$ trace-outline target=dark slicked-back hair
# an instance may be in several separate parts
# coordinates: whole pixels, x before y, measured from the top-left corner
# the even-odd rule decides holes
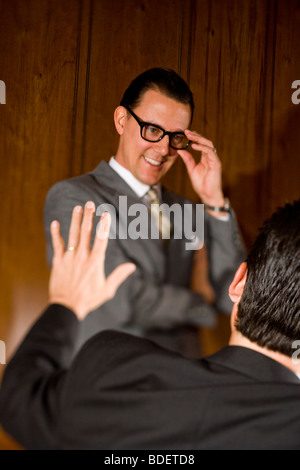
[[[239,304],[236,328],[247,338],[261,346],[280,353],[290,356],[294,353],[293,342],[300,339],[300,199],[292,204],[288,204],[284,207],[277,210],[262,228],[258,237],[255,242],[247,259],[248,272],[244,291]]]
[[[173,70],[166,68],[153,68],[148,70],[147,70],[136,77],[130,84],[124,94],[120,103],[121,106],[128,106],[132,109],[138,106],[146,92],[151,89],[160,91],[163,94],[181,103],[190,105],[191,111],[191,121],[192,121],[194,110],[194,101],[192,92],[186,82]]]

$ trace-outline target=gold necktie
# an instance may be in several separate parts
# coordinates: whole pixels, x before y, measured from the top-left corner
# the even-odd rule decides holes
[[[169,219],[166,217],[160,209],[160,203],[156,189],[152,188],[146,193],[150,199],[151,204],[150,206],[151,214],[159,231],[160,235],[163,239],[170,239],[170,237],[172,226]]]

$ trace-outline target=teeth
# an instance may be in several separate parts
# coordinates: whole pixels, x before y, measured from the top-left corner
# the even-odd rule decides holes
[[[161,164],[161,162],[157,162],[157,161],[151,159],[144,156],[144,159],[149,163],[156,166],[160,166]]]

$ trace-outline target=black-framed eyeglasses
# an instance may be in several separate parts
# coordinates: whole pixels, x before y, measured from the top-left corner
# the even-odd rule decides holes
[[[173,149],[180,150],[186,149],[190,145],[191,141],[187,138],[184,132],[170,132],[165,130],[159,126],[151,123],[141,121],[135,113],[126,105],[123,106],[130,113],[140,126],[141,137],[145,140],[149,142],[158,142],[162,140],[166,134],[169,136],[169,144]]]

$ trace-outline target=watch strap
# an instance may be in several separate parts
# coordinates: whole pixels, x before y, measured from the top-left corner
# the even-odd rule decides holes
[[[230,213],[230,203],[228,198],[225,198],[225,205],[223,206],[212,206],[205,204],[204,205],[205,209],[210,210],[217,213],[224,212]]]

